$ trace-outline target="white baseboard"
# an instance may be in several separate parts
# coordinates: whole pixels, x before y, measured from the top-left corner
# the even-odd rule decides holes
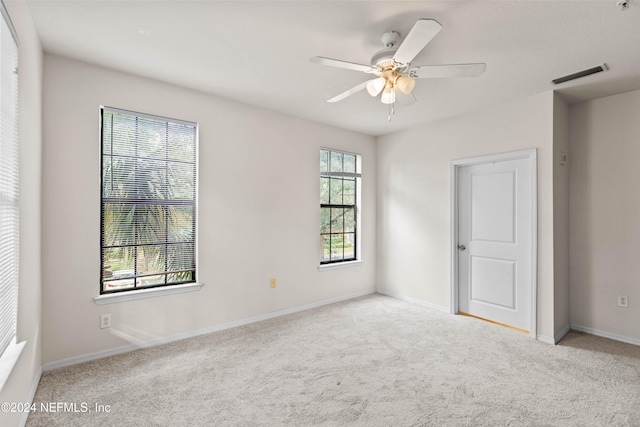
[[[555,338],[544,335],[539,334],[536,336],[536,340],[542,342],[546,344],[554,345],[555,343],[554,339]]]
[[[420,305],[442,312],[449,314],[450,312],[449,306],[447,307],[431,303],[411,297],[400,294],[382,289],[377,289],[377,293],[388,296],[405,301],[413,303]]]
[[[141,347],[133,344],[129,344],[124,346],[87,354],[77,356],[43,364],[42,368],[43,372],[51,371],[60,368],[74,365],[90,361],[104,358],[132,351]]]
[[[42,368],[39,368],[37,372],[28,395],[27,403],[32,404],[43,372]],[[23,411],[20,421],[18,425],[20,427],[24,427],[26,424],[28,418],[29,412],[28,411],[24,412]]]
[[[570,332],[571,328],[571,324],[567,324],[559,331],[556,334],[554,338],[554,344],[557,344],[566,334]]]
[[[343,301],[356,298],[375,293],[374,289],[365,291],[294,307],[230,322],[166,337],[152,340],[136,344],[132,344],[88,354],[73,357],[57,361],[45,363],[41,369],[45,372],[64,367],[125,353],[141,348],[146,348],[169,343],[245,325],[318,307]]]
[[[640,346],[640,339],[632,338],[599,330],[588,327],[575,324],[571,324],[571,329],[577,331],[586,333],[610,339],[639,346]]]
[[[571,329],[571,325],[567,323],[561,330],[556,333],[554,337],[543,335],[538,334],[536,337],[537,340],[547,344],[554,345],[558,343]]]

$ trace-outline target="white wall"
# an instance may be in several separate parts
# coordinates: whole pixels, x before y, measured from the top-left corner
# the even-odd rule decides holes
[[[570,139],[571,149],[570,172],[570,314],[572,326],[609,335],[640,344],[640,246],[640,192],[636,189],[640,178],[640,90],[573,105],[570,111]],[[619,295],[629,296],[629,309],[619,308],[616,301]]]
[[[378,251],[377,288],[448,309],[450,305],[450,229],[450,160],[532,148],[537,148],[538,170],[538,334],[552,340],[554,333],[553,182],[552,162],[553,156],[553,94],[548,92],[473,113],[423,125],[406,131],[378,138]]]
[[[569,315],[569,163],[571,156],[569,152],[569,108],[567,104],[557,93],[554,97],[553,110],[553,234],[554,241],[553,245],[554,263],[554,341],[558,341],[570,330]],[[565,153],[566,162],[563,166],[562,153]]]
[[[40,237],[41,225],[41,150],[42,136],[41,129],[42,51],[26,2],[9,1],[5,3],[20,40],[19,53],[19,88],[20,198],[20,257],[17,335],[17,340],[27,342],[22,354],[7,383],[0,394],[0,402],[28,402],[40,375],[41,357],[41,245]],[[24,414],[0,412],[0,425],[5,426],[19,425]]]
[[[43,327],[42,359],[44,364],[119,348],[130,343],[120,337],[127,334],[134,343],[171,337],[262,314],[375,289],[376,149],[374,138],[247,106],[173,86],[45,54],[44,74],[43,259]],[[198,292],[99,306],[92,301],[99,291],[99,207],[99,105],[103,105],[198,122],[200,126],[198,256],[198,281],[206,285]],[[362,265],[319,272],[319,147],[328,147],[359,153],[363,158]],[[100,313],[111,313],[113,328],[100,330],[98,323]],[[278,278],[277,289],[270,289],[270,277]]]

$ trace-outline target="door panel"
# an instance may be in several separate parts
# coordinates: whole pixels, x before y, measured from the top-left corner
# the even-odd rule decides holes
[[[458,243],[461,248],[458,252],[458,303],[459,311],[526,330],[531,330],[532,294],[532,249],[533,211],[532,169],[533,158],[517,158],[458,167],[457,183],[458,187]]]
[[[510,260],[496,259],[475,256],[471,256],[471,263],[470,300],[510,309],[516,309],[515,299],[516,293],[516,263]]]
[[[515,174],[511,171],[502,173],[475,173],[471,175],[471,233],[473,241],[487,241],[513,243],[515,237],[514,198]]]

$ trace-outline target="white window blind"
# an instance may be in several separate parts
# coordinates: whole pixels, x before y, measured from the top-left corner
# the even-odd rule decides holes
[[[18,141],[17,118],[18,113],[17,100],[17,45],[13,30],[3,5],[1,5],[3,18],[0,23],[0,356],[5,351],[16,335],[17,301],[19,261],[19,208]]]
[[[196,174],[197,124],[104,107],[102,111],[102,149],[101,294],[129,290],[195,282]]]

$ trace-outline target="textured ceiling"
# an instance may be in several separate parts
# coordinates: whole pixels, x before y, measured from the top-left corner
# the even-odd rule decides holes
[[[510,1],[274,1],[87,1],[27,0],[45,51],[51,53],[180,85],[229,99],[372,135],[379,135],[400,130],[427,121],[440,119],[554,89],[551,79],[605,63],[611,70],[555,87],[572,102],[640,89],[640,0],[631,0],[629,9],[623,12],[614,0]],[[397,30],[404,37],[418,18],[432,18],[440,22],[444,28],[413,61],[412,66],[478,62],[486,62],[487,70],[481,77],[466,79],[419,79],[414,93],[418,101],[408,106],[399,101],[391,121],[387,121],[388,107],[363,91],[338,103],[325,103],[327,99],[368,79],[371,75],[310,63],[309,58],[316,55],[368,64],[372,55],[381,48],[380,35],[387,30]]]

